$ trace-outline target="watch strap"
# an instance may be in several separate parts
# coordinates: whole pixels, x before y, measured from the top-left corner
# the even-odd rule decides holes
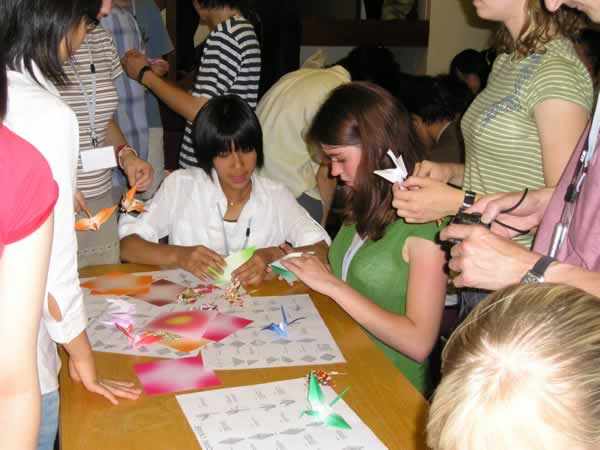
[[[149,65],[145,65],[145,66],[141,68],[138,74],[137,79],[138,83],[143,84],[143,79],[144,75],[147,71],[151,70],[151,67]]]
[[[476,192],[466,190],[464,194],[463,203],[461,207],[461,211],[469,208],[472,207],[475,202],[476,198]]]
[[[540,278],[544,276],[545,271],[546,271],[550,264],[556,261],[556,259],[549,256],[542,256],[534,265],[529,272],[535,276]]]

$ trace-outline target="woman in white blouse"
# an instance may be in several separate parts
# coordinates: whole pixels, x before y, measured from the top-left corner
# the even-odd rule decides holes
[[[232,273],[244,285],[261,283],[268,264],[284,256],[283,244],[288,243],[300,251],[313,251],[325,261],[330,240],[324,229],[299,205],[291,192],[281,184],[255,174],[255,168],[263,165],[262,131],[255,113],[242,99],[234,95],[224,95],[210,100],[198,114],[193,124],[193,144],[200,167],[176,171],[166,178],[145,212],[135,218],[125,215],[120,218],[121,258],[135,263],[176,265],[205,280],[214,278],[208,267],[221,271],[225,263],[224,257],[253,245],[257,250],[249,261]],[[160,244],[159,240],[169,235],[169,244]]]

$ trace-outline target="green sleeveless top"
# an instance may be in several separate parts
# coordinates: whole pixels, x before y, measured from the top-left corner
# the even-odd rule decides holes
[[[417,237],[434,241],[439,231],[438,227],[435,223],[419,224],[408,224],[400,219],[387,226],[383,238],[377,241],[367,240],[357,252],[349,265],[346,282],[355,289],[374,303],[388,311],[404,315],[406,310],[406,300],[409,266],[402,257],[402,250],[407,237]],[[421,393],[425,390],[427,363],[417,363],[384,343],[365,330],[368,335],[394,364]],[[333,273],[341,279],[343,259],[356,233],[356,225],[343,225],[332,243],[329,253],[329,260]]]

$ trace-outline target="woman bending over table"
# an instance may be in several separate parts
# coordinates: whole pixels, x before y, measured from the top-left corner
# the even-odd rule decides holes
[[[222,272],[226,256],[251,246],[258,248],[252,258],[234,272],[232,277],[245,285],[258,284],[263,280],[268,264],[285,256],[281,246],[287,242],[301,251],[313,251],[325,262],[330,239],[324,229],[299,205],[291,192],[281,184],[255,174],[255,168],[263,165],[262,131],[255,113],[239,96],[226,95],[212,99],[201,109],[193,123],[193,144],[200,167],[176,171],[166,178],[145,212],[136,218],[125,215],[120,218],[119,231],[121,239],[121,258],[134,263],[175,265],[192,273],[203,280],[216,278],[209,268]],[[165,236],[169,236],[169,244],[158,243]]]
[[[445,255],[435,241],[438,231],[437,223],[411,225],[397,217],[391,205],[392,193],[390,182],[374,174],[375,170],[394,168],[394,164],[387,153],[389,148],[396,157],[401,155],[409,173],[422,157],[422,151],[411,126],[410,118],[405,108],[386,91],[369,83],[350,83],[336,89],[320,109],[309,132],[310,137],[331,161],[333,176],[337,176],[345,184],[346,206],[344,222],[329,251],[330,271],[324,263],[312,255],[286,260],[284,264],[310,287],[332,298],[365,329],[383,352],[422,393],[425,389],[427,359],[437,338],[444,304],[447,277],[444,271]]]

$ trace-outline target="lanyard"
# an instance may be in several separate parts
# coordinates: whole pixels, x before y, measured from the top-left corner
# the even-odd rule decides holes
[[[72,59],[69,60],[70,65],[80,85],[81,92],[84,96],[89,118],[91,140],[93,147],[98,147],[98,136],[96,130],[95,116],[96,112],[96,68],[93,60],[93,56],[89,44],[87,34],[83,40],[88,52],[90,63],[90,70],[92,81],[92,96],[89,95],[78,71],[73,63]]]
[[[597,103],[592,122],[587,138],[587,141],[582,151],[574,172],[573,177],[567,189],[564,199],[565,204],[563,208],[559,222],[555,225],[550,250],[548,255],[555,258],[568,233],[570,223],[574,214],[577,200],[580,193],[589,168],[589,165],[595,154],[598,142],[598,135],[600,131],[600,104]]]
[[[230,248],[226,230],[225,225],[225,220],[223,215],[219,204],[217,202],[217,207],[221,220],[221,224],[223,236],[224,244],[225,256],[230,256]],[[250,217],[246,229],[245,234],[245,238],[244,243],[240,250],[247,248],[251,231],[252,217]]]

